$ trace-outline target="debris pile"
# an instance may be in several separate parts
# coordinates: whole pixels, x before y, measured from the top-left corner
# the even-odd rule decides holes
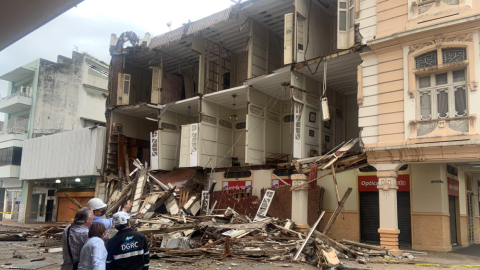
[[[132,202],[130,223],[134,230],[143,232],[147,236],[152,257],[157,257],[169,262],[190,263],[202,256],[222,260],[228,257],[265,262],[271,261],[300,262],[308,263],[322,269],[342,267],[339,258],[355,260],[360,263],[379,260],[388,262],[384,257],[390,255],[388,249],[346,240],[337,241],[328,236],[343,208],[352,188],[348,188],[341,199],[335,177],[336,172],[366,166],[366,156],[350,151],[358,140],[352,140],[319,157],[297,160],[289,164],[280,164],[278,168],[295,167],[298,173],[310,174],[310,180],[305,185],[287,186],[275,189],[263,189],[261,201],[257,196],[246,196],[225,191],[215,191],[215,180],[209,186],[207,173],[192,169],[163,173],[155,173],[149,170],[148,164],[143,164],[137,159],[130,159],[125,155],[125,169],[119,168],[117,176],[112,173],[106,177],[107,181],[105,188],[108,206],[107,217],[122,209],[126,203]],[[312,201],[312,211],[308,211],[310,228],[305,224],[296,224],[288,218],[288,211],[275,217],[268,215],[271,204],[291,204],[291,192],[309,184],[309,196]],[[325,213],[321,211],[324,189],[310,184],[327,175],[332,175],[335,186],[338,207],[329,218],[322,233],[317,228]],[[36,237],[60,239],[63,227],[47,227],[36,233]],[[329,173],[317,177],[317,171],[331,169]],[[66,195],[79,209],[83,206]],[[132,164],[136,168],[130,172],[128,164]],[[275,200],[276,189],[279,193],[279,198]],[[282,210],[274,209],[274,213]]]

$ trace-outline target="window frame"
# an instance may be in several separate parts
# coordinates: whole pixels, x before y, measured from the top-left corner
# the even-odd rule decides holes
[[[446,71],[431,73],[423,75],[425,76],[419,75],[416,76],[416,81],[418,97],[417,100],[417,118],[419,121],[438,120],[462,117],[469,116],[468,97],[467,71],[466,67],[461,69],[453,69]],[[464,86],[464,90],[466,91],[466,111],[465,115],[456,115],[455,106],[455,87],[459,86]],[[440,117],[438,114],[438,98],[437,91],[447,88],[448,100],[448,115],[445,117]],[[429,93],[430,97],[430,119],[422,119],[421,108],[421,97],[422,93]],[[460,82],[453,82],[453,71],[464,70],[465,76],[465,80]],[[447,73],[447,84],[436,85],[436,75]],[[426,76],[430,77],[430,86],[426,87],[420,88],[420,78],[428,77]]]
[[[415,76],[416,103],[416,121],[439,121],[448,119],[452,119],[469,116],[469,84],[468,46],[461,46],[450,46],[437,48],[433,50],[421,52],[413,57],[413,72]],[[462,85],[464,88],[466,100],[466,111],[464,115],[456,115],[455,106],[455,88]],[[448,100],[448,115],[445,117],[438,117],[438,98],[437,91],[446,88],[447,88]],[[464,49],[466,58],[461,61],[445,63],[443,56],[443,51],[447,49]],[[417,58],[436,51],[437,61],[437,65],[434,65],[426,67],[417,68]],[[422,93],[425,93],[429,91],[430,99],[430,119],[422,119],[422,114],[421,99]],[[453,72],[463,70],[464,70],[464,81],[458,82],[453,82]],[[442,74],[447,73],[447,84],[436,85],[436,75]],[[420,79],[428,76],[430,77],[430,86],[426,87],[420,88]]]

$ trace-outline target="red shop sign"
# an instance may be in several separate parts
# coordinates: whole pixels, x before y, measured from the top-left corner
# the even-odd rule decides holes
[[[272,188],[277,188],[283,186],[285,186],[285,184],[281,181],[277,179],[273,179],[275,180],[272,180]],[[283,179],[283,181],[284,181],[290,185],[292,185],[292,180],[290,179]]]
[[[228,190],[230,194],[245,193],[250,193],[252,186],[252,181],[224,181],[223,184],[223,190]]]
[[[378,190],[377,186],[379,181],[377,176],[358,176],[358,188],[359,192],[378,191]],[[397,180],[398,191],[410,191],[410,182],[409,175],[398,175]]]
[[[450,195],[458,197],[459,195],[459,181],[455,180],[451,178],[447,177],[448,189],[448,195]]]

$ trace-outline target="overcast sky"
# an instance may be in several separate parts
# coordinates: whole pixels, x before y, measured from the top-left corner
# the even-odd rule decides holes
[[[233,4],[230,0],[138,0],[134,1],[128,0],[85,0],[85,1],[0,52],[0,75],[40,58],[56,62],[57,55],[71,57],[75,45],[79,52],[87,52],[108,63],[110,62],[109,49],[110,36],[113,32],[119,36],[122,32],[133,31],[142,38],[146,32],[152,33],[152,37],[169,31],[167,23],[172,22],[172,29],[180,27],[189,20],[194,21],[202,18],[227,8]],[[0,79],[0,97],[5,97],[7,93],[8,83]],[[4,114],[0,113],[0,121]]]

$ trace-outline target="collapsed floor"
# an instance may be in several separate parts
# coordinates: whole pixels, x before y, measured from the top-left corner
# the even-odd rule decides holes
[[[131,213],[131,224],[134,229],[143,232],[148,239],[152,257],[171,262],[191,263],[205,256],[223,261],[226,257],[263,262],[293,262],[306,263],[322,269],[341,268],[340,259],[354,260],[362,265],[368,262],[397,263],[411,262],[414,258],[408,252],[400,256],[391,255],[387,248],[345,240],[337,241],[328,236],[341,212],[352,189],[350,187],[341,199],[337,186],[335,173],[367,165],[365,154],[350,151],[358,140],[353,140],[340,145],[324,156],[297,160],[289,164],[280,164],[279,168],[294,167],[299,174],[311,174],[310,179],[304,183],[293,187],[286,183],[284,187],[263,189],[261,201],[257,196],[239,197],[227,191],[214,191],[215,181],[209,185],[208,173],[194,169],[176,170],[169,172],[154,172],[138,160],[133,160],[134,170],[130,172],[127,163],[125,171],[120,168],[117,175],[111,174],[107,175],[108,210],[105,216],[110,216],[129,201],[133,202]],[[322,204],[324,189],[311,184],[330,174],[333,176],[338,206],[321,233],[317,228],[323,217]],[[292,204],[292,191],[309,188],[308,224],[295,224],[291,219],[291,211],[285,211],[284,206]],[[36,238],[43,238],[53,240],[61,238],[62,227],[49,227],[30,235]],[[83,206],[65,194],[79,209]],[[330,169],[329,173],[318,176],[317,172]],[[115,229],[110,229],[111,236],[115,235]]]

